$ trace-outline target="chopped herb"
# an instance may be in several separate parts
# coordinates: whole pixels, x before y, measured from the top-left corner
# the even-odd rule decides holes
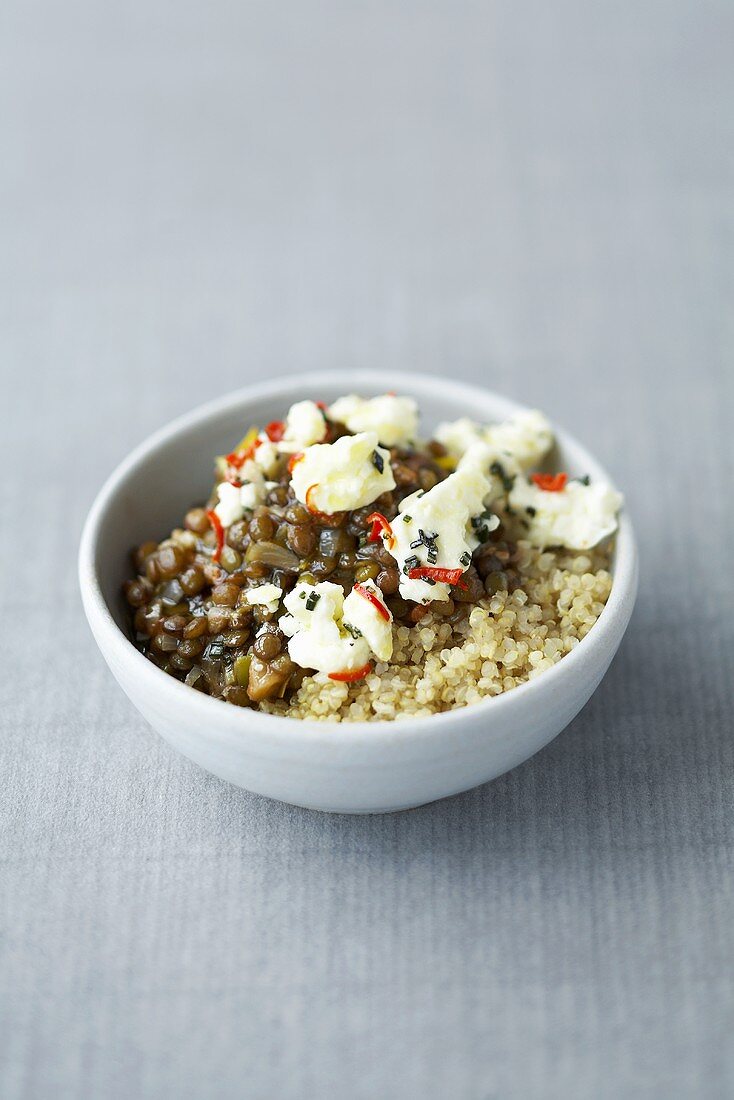
[[[483,523],[475,532],[477,538],[480,544],[483,544],[487,542],[489,538],[489,530]]]
[[[420,561],[418,557],[414,555],[412,555],[405,559],[403,568],[403,572],[407,575],[411,569],[416,568],[420,566]]]
[[[436,546],[430,546],[427,551],[427,560],[429,564],[436,564],[438,559],[438,552]]]
[[[402,518],[403,518],[403,522],[408,523],[412,521],[412,517],[409,515],[405,514]]]
[[[306,594],[305,591],[301,591],[299,594],[299,598],[304,599],[306,598]]]
[[[343,620],[343,625],[346,631],[355,639],[361,638],[363,636],[361,631],[356,627],[349,623]]]
[[[527,506],[526,509],[526,513],[531,516],[531,517],[536,515],[537,510],[535,507],[531,506]]]
[[[500,462],[496,461],[490,465],[490,472],[501,479],[505,491],[508,492],[512,489],[514,482],[514,478],[508,475],[503,465]]]
[[[320,600],[320,594],[314,591],[310,593],[306,601],[306,610],[312,611]]]
[[[467,566],[471,563],[471,554],[467,551],[460,556],[459,560],[462,565]]]
[[[436,545],[439,536],[437,532],[427,532],[419,528],[418,535],[420,536],[410,544],[410,548],[414,549],[422,545],[427,547],[430,552],[438,553]]]
[[[376,449],[372,454],[372,462],[376,469],[377,469],[378,473],[382,474],[384,470],[384,460],[383,456]]]
[[[590,486],[590,477],[588,474],[576,479],[579,483],[585,486]]]

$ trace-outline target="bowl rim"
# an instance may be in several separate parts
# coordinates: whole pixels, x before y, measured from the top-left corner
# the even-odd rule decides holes
[[[449,725],[485,721],[487,737],[491,734],[493,719],[500,721],[509,708],[522,706],[529,697],[555,692],[566,678],[610,643],[616,648],[628,621],[637,591],[638,559],[633,525],[626,509],[620,514],[609,599],[593,628],[569,654],[538,677],[478,703],[435,714],[354,722],[339,722],[291,718],[238,707],[195,691],[149,662],[118,625],[102,593],[95,562],[98,542],[109,509],[127,478],[179,436],[226,412],[233,405],[296,395],[293,391],[319,392],[319,387],[345,382],[342,371],[321,371],[285,376],[235,390],[200,405],[179,416],[145,438],[114,468],[95,497],[83,526],[78,555],[78,576],[84,610],[95,639],[106,660],[133,668],[142,688],[170,706],[171,714],[183,706],[200,722],[202,737],[210,736],[216,726],[217,735],[233,736],[243,746],[242,732],[258,733],[291,746],[294,741],[333,746],[365,742],[380,743],[417,737],[427,739],[444,735]],[[417,372],[350,371],[348,389],[397,389],[417,397],[451,395],[470,410],[488,400],[503,408],[507,415],[530,408],[490,389]],[[561,446],[573,452],[594,477],[614,484],[604,468],[570,433],[553,423],[554,434]]]

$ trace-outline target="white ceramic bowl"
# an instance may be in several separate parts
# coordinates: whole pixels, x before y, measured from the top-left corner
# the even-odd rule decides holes
[[[280,419],[291,403],[308,397],[329,402],[349,390],[368,396],[394,389],[417,397],[424,430],[440,421],[465,415],[491,422],[517,412],[519,405],[483,390],[438,378],[370,372],[350,374],[320,373],[276,380],[220,398],[169,424],[137,448],[110,476],[93,505],[85,525],[79,555],[80,586],[88,621],[107,663],[126,694],[154,729],[186,756],[219,777],[251,791],[310,808],[347,813],[387,812],[415,806],[474,787],[507,771],[541,749],[573,719],[597,687],[619,645],[631,615],[637,588],[637,556],[630,518],[622,514],[613,570],[613,586],[608,604],[590,634],[561,662],[534,680],[484,703],[434,716],[390,722],[336,724],[286,719],[240,708],[206,696],[176,681],[149,662],[128,639],[121,583],[129,574],[129,550],[143,541],[164,536],[193,504],[206,498],[211,484],[213,455],[226,452],[250,424]],[[598,463],[566,433],[559,430],[557,463],[571,474],[610,480]]]

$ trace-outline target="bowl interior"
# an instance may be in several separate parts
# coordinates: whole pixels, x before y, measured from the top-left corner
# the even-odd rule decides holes
[[[93,567],[100,592],[116,624],[128,636],[127,610],[120,592],[123,581],[131,575],[130,550],[146,540],[160,540],[182,522],[185,511],[207,499],[213,479],[214,456],[230,451],[251,425],[282,419],[291,403],[307,398],[329,402],[351,391],[369,397],[392,390],[415,397],[419,403],[422,433],[427,439],[439,421],[466,416],[482,421],[500,421],[523,407],[494,394],[451,382],[421,376],[364,372],[344,376],[331,373],[288,378],[228,395],[171,423],[136,449],[109,479],[97,500]],[[589,475],[610,480],[601,467],[581,446],[557,429],[557,446],[547,463],[567,470],[571,476]]]

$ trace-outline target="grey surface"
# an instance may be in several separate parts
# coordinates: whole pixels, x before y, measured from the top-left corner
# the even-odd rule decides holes
[[[733,1092],[732,550],[733,12],[729,3],[133,4],[9,2],[0,16],[0,93],[2,97],[0,358],[6,395],[2,445],[3,684],[1,701],[3,962],[0,1093],[9,1098],[509,1098],[732,1097]],[[349,369],[374,365],[456,374],[537,404],[593,447],[624,489],[639,529],[644,571],[637,613],[612,671],[580,718],[543,754],[490,786],[415,812],[367,820],[320,816],[247,795],[199,772],[153,737],[113,683],[82,620],[73,564],[79,530],[94,491],[114,464],[153,428],[209,396],[266,375],[322,366]]]

